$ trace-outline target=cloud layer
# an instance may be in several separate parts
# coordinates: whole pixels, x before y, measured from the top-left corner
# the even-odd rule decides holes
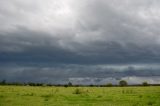
[[[93,1],[85,0],[78,1],[72,0],[33,0],[22,1],[20,0],[0,0],[0,57],[1,71],[1,79],[9,79],[21,81],[28,80],[30,75],[22,73],[25,71],[25,73],[39,74],[41,76],[32,78],[33,81],[38,81],[41,77],[41,81],[51,82],[53,77],[58,83],[62,79],[95,77],[96,78],[108,78],[112,77],[115,78],[131,76],[141,76],[145,77],[147,76],[151,77],[156,75],[160,76],[159,66],[157,69],[157,65],[160,61],[160,33],[159,29],[160,25],[160,2],[156,0],[135,0],[137,1],[127,0],[120,1],[114,0],[91,0]],[[144,66],[150,64],[151,66],[145,68],[143,72],[139,69],[134,70],[124,69],[122,73],[120,68],[116,69],[116,71],[107,69],[97,69],[97,65],[113,66],[122,65],[128,67],[128,64],[135,67],[140,66]],[[69,69],[74,74],[70,75]],[[51,71],[43,70],[47,68]],[[3,65],[10,68],[4,68]],[[60,73],[67,73],[64,75]],[[41,75],[40,73],[46,73]],[[59,75],[59,78],[55,77]],[[58,69],[54,67],[59,67]],[[50,78],[51,74],[52,78]]]

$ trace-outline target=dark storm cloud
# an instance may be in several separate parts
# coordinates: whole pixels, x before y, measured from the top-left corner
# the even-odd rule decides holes
[[[51,81],[52,77],[58,80],[71,78],[96,77],[103,78],[110,77],[119,78],[130,76],[140,76],[142,77],[160,75],[159,68],[155,69],[151,69],[160,62],[160,33],[159,29],[160,25],[160,2],[156,0],[140,0],[136,1],[128,0],[119,1],[113,0],[91,0],[93,1],[85,0],[80,1],[70,0],[61,0],[57,1],[49,0],[30,0],[24,1],[18,0],[6,1],[0,0],[0,49],[1,79],[6,78],[16,79],[24,80],[31,79],[34,81]],[[120,69],[98,69],[96,65],[120,65],[135,64],[139,65],[144,64],[149,64],[153,65],[152,68],[148,67],[144,69],[124,69],[121,73]],[[3,65],[7,67],[12,67],[11,69],[4,68]],[[48,71],[44,70],[43,67],[48,68]],[[10,65],[13,64],[17,64],[15,69],[15,65]],[[16,71],[13,73],[16,69],[21,71]],[[36,78],[33,77],[37,74]],[[59,78],[55,77],[59,75]]]
[[[114,41],[110,42],[103,42],[96,41],[98,42],[92,42],[88,45],[82,45],[76,42],[70,42],[69,45],[73,45],[74,50],[72,49],[67,49],[60,45],[63,41],[59,38],[51,36],[49,33],[39,31],[39,32],[29,30],[25,28],[21,27],[19,27],[18,31],[13,33],[8,33],[2,34],[0,35],[1,39],[0,46],[0,56],[1,62],[11,62],[16,61],[25,62],[55,62],[69,64],[101,64],[114,64],[133,63],[137,62],[142,63],[146,63],[159,62],[159,50],[158,45],[155,46],[151,45],[143,47],[144,46],[140,47],[139,45],[132,43],[127,43],[124,48],[124,46],[119,43]],[[78,51],[74,49],[79,49],[81,51]]]
[[[12,81],[12,82],[16,81],[21,82],[28,82],[32,81],[36,82],[55,83],[57,84],[60,83],[62,84],[67,83],[70,81],[74,83],[75,84],[103,84],[110,83],[117,84],[119,80],[124,79],[125,79],[133,84],[139,84],[143,82],[144,81],[149,81],[149,83],[159,83],[160,79],[159,78],[160,74],[159,73],[159,68],[160,68],[158,64],[156,65],[111,65],[77,65],[73,64],[68,65],[62,64],[54,64],[50,65],[46,64],[45,67],[43,63],[43,65],[29,65],[24,66],[24,64],[15,64],[11,63],[9,67],[5,67],[9,65],[4,64],[0,64],[3,66],[0,69],[1,71],[0,80],[6,79],[8,81]],[[140,80],[140,81],[137,82],[137,80]]]

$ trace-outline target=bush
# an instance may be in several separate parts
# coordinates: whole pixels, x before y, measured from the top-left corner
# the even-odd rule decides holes
[[[77,88],[77,89],[74,90],[73,94],[79,94],[83,93],[82,90],[81,90]]]
[[[108,87],[112,87],[113,86],[112,83],[109,83],[105,86]]]
[[[64,87],[68,87],[67,83],[66,85],[65,83]]]

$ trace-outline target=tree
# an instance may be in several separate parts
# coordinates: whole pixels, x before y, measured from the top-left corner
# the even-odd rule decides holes
[[[2,80],[0,83],[1,85],[5,85],[6,84],[6,80]]]
[[[146,81],[141,84],[144,86],[148,86],[149,85]]]
[[[119,85],[122,86],[127,86],[128,85],[127,81],[123,80],[121,80],[120,82],[119,80]]]
[[[68,86],[72,86],[72,83],[70,82],[69,81]]]

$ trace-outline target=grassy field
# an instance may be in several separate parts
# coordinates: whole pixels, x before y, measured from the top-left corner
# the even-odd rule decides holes
[[[40,87],[20,86],[0,86],[0,106],[160,106],[160,87],[66,87],[68,88],[62,87]]]

